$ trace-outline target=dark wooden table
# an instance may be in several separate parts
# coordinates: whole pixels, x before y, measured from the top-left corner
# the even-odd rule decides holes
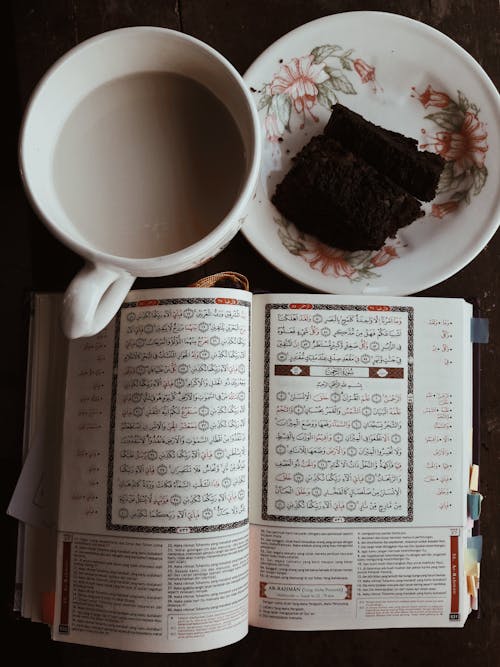
[[[266,47],[293,28],[318,17],[350,10],[381,10],[403,14],[422,21],[444,32],[472,54],[498,86],[499,78],[499,13],[497,0],[395,0],[358,2],[349,0],[137,0],[133,2],[105,0],[50,0],[35,2],[20,0],[3,4],[2,74],[4,81],[4,135],[1,178],[2,236],[1,294],[4,320],[2,336],[4,353],[0,383],[2,408],[1,483],[2,511],[2,652],[12,653],[16,665],[49,658],[51,665],[220,665],[351,665],[358,667],[377,665],[419,667],[447,664],[472,667],[498,667],[500,663],[500,523],[499,518],[500,452],[500,292],[500,234],[495,237],[476,259],[455,276],[427,291],[425,295],[476,297],[484,315],[490,319],[491,342],[484,348],[481,381],[481,489],[485,497],[481,528],[486,540],[482,563],[480,618],[470,618],[462,630],[424,629],[295,633],[251,629],[247,637],[236,645],[200,654],[170,655],[126,653],[51,642],[47,628],[18,619],[11,611],[16,550],[16,522],[4,514],[20,470],[27,341],[26,300],[30,290],[63,291],[82,261],[51,237],[32,212],[19,181],[16,152],[20,118],[32,89],[46,69],[70,47],[102,31],[131,25],[155,25],[182,30],[208,43],[224,54],[242,73]],[[221,255],[195,271],[169,278],[137,281],[138,286],[179,286],[216,271],[234,269],[247,275],[254,290],[300,291],[304,289],[274,270],[239,234]]]

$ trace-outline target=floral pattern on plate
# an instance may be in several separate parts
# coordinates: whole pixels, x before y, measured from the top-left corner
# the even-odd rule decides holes
[[[352,76],[348,72],[355,72],[362,84],[369,84],[374,92],[382,91],[376,81],[374,68],[360,58],[353,58],[353,49],[344,50],[340,45],[326,44],[313,48],[309,54],[282,62],[279,71],[275,73],[271,81],[262,86],[258,103],[258,110],[266,109],[266,114],[264,124],[268,141],[275,142],[279,141],[286,131],[291,131],[290,127],[293,111],[300,119],[300,130],[304,127],[307,115],[316,123],[319,119],[312,110],[318,104],[328,109],[337,102],[339,94],[353,95],[357,92],[351,80]]]
[[[397,251],[398,241],[388,242],[378,251],[361,251],[351,252],[331,247],[321,242],[316,238],[300,232],[293,224],[281,217],[275,217],[274,221],[278,226],[278,234],[282,243],[291,254],[299,256],[308,263],[312,270],[320,271],[324,276],[342,277],[354,282],[378,277],[379,275],[374,269],[385,265],[399,256]]]
[[[480,110],[475,104],[471,103],[461,91],[457,91],[457,100],[452,99],[447,93],[435,90],[429,84],[421,94],[413,86],[411,95],[417,98],[424,108],[437,109],[424,117],[439,128],[434,134],[430,134],[424,129],[420,130],[425,139],[420,145],[421,149],[430,150],[440,155],[447,161],[439,184],[437,195],[444,195],[439,201],[432,204],[431,215],[438,218],[442,218],[452,212],[456,211],[462,202],[469,205],[472,195],[477,196],[485,185],[488,175],[485,159],[488,148],[486,127],[479,117]]]

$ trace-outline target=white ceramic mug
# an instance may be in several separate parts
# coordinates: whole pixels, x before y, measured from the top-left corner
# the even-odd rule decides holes
[[[136,277],[162,276],[182,272],[204,263],[224,248],[240,229],[247,204],[255,189],[260,163],[261,152],[259,122],[252,98],[242,78],[231,64],[211,47],[188,35],[162,28],[145,26],[114,30],[97,36],[82,43],[63,56],[47,73],[37,86],[25,112],[20,139],[20,167],[26,191],[38,215],[54,235],[86,260],[85,266],[69,285],[64,298],[63,329],[69,338],[94,335],[104,328],[116,313]],[[110,251],[89,240],[61,203],[54,179],[54,151],[67,120],[82,101],[99,88],[124,77],[145,72],[173,73],[200,83],[216,97],[230,114],[239,131],[244,153],[241,183],[228,211],[213,228],[189,245],[158,256],[125,256]]]

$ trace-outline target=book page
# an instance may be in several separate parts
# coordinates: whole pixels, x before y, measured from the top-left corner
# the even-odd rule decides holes
[[[471,433],[470,338],[471,307],[461,300],[343,297],[320,295],[260,295],[254,298],[253,314],[251,488],[252,557],[251,576],[251,623],[267,627],[325,629],[329,627],[381,627],[389,625],[444,625],[464,622],[464,613],[449,606],[452,581],[449,567],[451,550],[465,539],[467,475]],[[397,613],[391,605],[375,619],[362,605],[369,597],[361,579],[369,561],[378,563],[370,578],[384,579],[405,603]],[[290,615],[284,602],[266,602],[267,592],[285,584],[300,588]],[[430,581],[436,568],[441,569],[442,583],[426,595],[429,605],[420,606],[414,573]],[[294,553],[294,577],[284,576],[288,568],[266,570],[265,563],[289,562]],[[397,551],[400,573],[386,556],[384,550]],[[329,605],[341,614],[328,626]],[[300,589],[312,581],[325,590]],[[377,588],[377,602],[386,598],[381,587]],[[374,534],[380,542],[368,553],[365,546],[375,543]],[[323,599],[315,613],[315,595]],[[350,574],[337,578],[338,571]]]
[[[56,527],[59,484],[59,461],[66,361],[66,341],[59,325],[61,296],[52,294],[35,294],[32,299],[31,308],[29,354],[28,360],[23,452],[23,468],[7,510],[8,514],[20,520],[18,546],[16,584],[17,606],[22,616],[38,622],[46,621],[45,614],[46,600],[52,596],[55,586]]]
[[[58,547],[58,581],[54,637],[63,641],[157,652],[205,650],[233,642],[247,634],[248,501],[249,331],[251,295],[239,290],[190,288],[132,292],[113,322],[97,336],[71,342],[68,367]]]

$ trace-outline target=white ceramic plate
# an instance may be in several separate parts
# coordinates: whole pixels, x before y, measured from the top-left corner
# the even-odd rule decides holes
[[[485,246],[497,229],[500,219],[500,180],[499,176],[500,98],[496,88],[477,62],[455,42],[429,26],[402,16],[379,12],[350,12],[322,18],[298,28],[272,44],[244,74],[259,109],[263,136],[263,161],[257,194],[248,210],[242,230],[249,241],[275,267],[293,279],[315,290],[336,293],[373,293],[403,295],[415,293],[448,278],[469,263]],[[320,134],[330,115],[330,105],[337,100],[376,124],[418,139],[420,146],[443,155],[447,161],[436,200],[424,206],[427,215],[400,231],[398,238],[388,240],[382,251],[350,253],[326,247],[285,221],[270,200],[276,185],[289,169],[292,156],[316,134]]]

